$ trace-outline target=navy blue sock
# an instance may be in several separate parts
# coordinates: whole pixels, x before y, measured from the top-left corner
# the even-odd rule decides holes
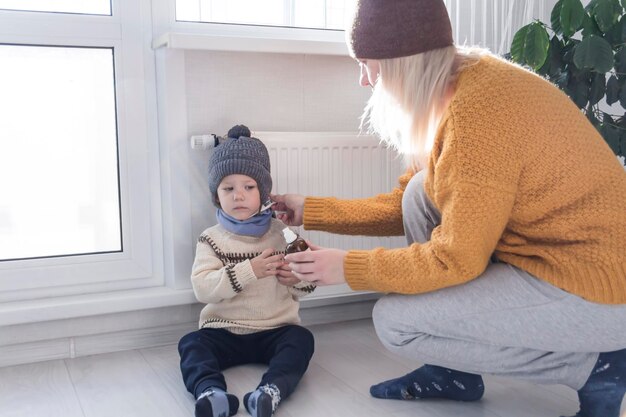
[[[239,401],[236,396],[230,394],[219,388],[211,387],[198,396],[195,406],[195,417],[228,417],[237,413],[239,406]]]
[[[402,377],[390,380],[374,385],[370,389],[370,394],[376,398],[410,400],[421,398],[443,398],[461,401],[474,401],[480,399],[485,391],[482,376],[431,365],[425,365]]]
[[[580,411],[573,417],[619,417],[620,407],[626,391],[626,348],[618,351],[600,353],[597,361],[585,385],[578,391],[578,395],[580,402]]]

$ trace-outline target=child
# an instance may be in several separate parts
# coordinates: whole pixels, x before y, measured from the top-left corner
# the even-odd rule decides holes
[[[260,140],[251,137],[249,129],[242,125],[233,127],[228,133],[226,140],[216,147],[210,160],[209,175],[209,186],[217,212],[218,224],[205,230],[199,238],[191,278],[194,291],[199,301],[207,304],[200,313],[199,330],[183,336],[178,345],[181,361],[181,370],[186,387],[196,398],[195,417],[223,417],[235,415],[240,404],[237,397],[227,392],[222,370],[247,363],[262,363],[270,365],[255,391],[247,393],[243,399],[246,410],[254,417],[270,417],[280,402],[292,393],[306,370],[314,350],[314,340],[310,331],[300,326],[298,297],[311,293],[316,286],[295,279],[283,266],[283,257],[286,244],[282,231],[284,224],[272,216],[271,208],[261,211],[262,203],[268,201],[272,185],[268,150]]]

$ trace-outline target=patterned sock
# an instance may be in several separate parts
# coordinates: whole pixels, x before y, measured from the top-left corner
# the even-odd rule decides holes
[[[195,408],[195,417],[228,417],[237,413],[239,406],[239,401],[236,396],[230,394],[219,388],[211,387],[201,394],[196,401]]]
[[[425,365],[402,377],[382,382],[370,388],[370,393],[373,397],[387,399],[410,400],[424,398],[443,398],[461,401],[472,401],[479,400],[484,392],[483,378],[479,375],[467,373],[431,365]]]
[[[617,351],[601,353],[585,385],[578,391],[578,395],[580,402],[580,411],[573,417],[619,417],[620,407],[626,391],[626,349]]]
[[[249,414],[253,417],[270,417],[276,410],[281,400],[280,392],[276,385],[272,384],[265,384],[265,385],[258,387],[255,391],[245,394],[244,399],[244,404]]]

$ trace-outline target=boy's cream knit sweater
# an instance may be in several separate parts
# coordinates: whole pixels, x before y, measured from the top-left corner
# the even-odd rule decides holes
[[[566,95],[542,78],[513,64],[488,56],[463,71],[457,83],[457,89],[437,132],[427,171],[425,186],[427,194],[442,214],[442,224],[435,228],[429,242],[391,250],[350,251],[344,263],[346,280],[353,289],[413,294],[461,284],[478,276],[484,271],[492,255],[558,287],[591,301],[602,303],[626,303],[626,174],[607,144]],[[348,234],[379,235],[403,234],[401,201],[404,188],[411,177],[410,173],[400,178],[400,187],[390,193],[367,199],[339,200],[332,198],[306,198],[304,214],[304,228]]]
[[[205,230],[199,238],[191,277],[194,292],[198,300],[206,305],[200,313],[199,328],[224,328],[234,333],[243,334],[276,328],[284,325],[300,323],[298,297],[312,293],[316,286],[305,282],[289,287],[279,284],[275,276],[256,277],[253,272],[250,261],[268,247],[275,249],[275,253],[284,253],[286,245],[282,232],[285,224],[273,218],[270,230],[260,238],[233,234],[225,229],[219,224]]]

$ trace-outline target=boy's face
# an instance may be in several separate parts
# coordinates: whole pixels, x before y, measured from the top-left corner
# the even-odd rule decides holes
[[[218,187],[217,192],[218,201],[223,211],[227,214],[239,220],[245,220],[251,217],[258,212],[261,206],[259,189],[255,180],[249,176],[238,174],[233,174],[223,178]]]

